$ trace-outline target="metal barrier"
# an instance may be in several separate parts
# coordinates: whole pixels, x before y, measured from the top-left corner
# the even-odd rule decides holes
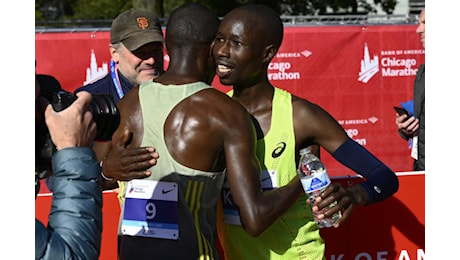
[[[371,15],[327,15],[305,16],[280,16],[285,26],[307,26],[330,25],[356,25],[389,24],[413,24],[418,22],[418,15]],[[35,33],[56,32],[87,32],[110,31],[111,20],[62,20],[58,21],[35,21]],[[166,25],[167,19],[162,18],[160,21],[163,27]]]
[[[322,15],[318,16],[280,16],[286,26],[291,25],[315,25],[313,26],[322,25],[351,25],[358,24],[356,25],[377,24],[406,24],[417,23],[418,19],[418,15]]]

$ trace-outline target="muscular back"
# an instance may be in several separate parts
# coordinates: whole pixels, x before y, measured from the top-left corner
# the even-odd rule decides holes
[[[249,156],[253,152],[251,145],[255,143],[255,133],[249,115],[243,107],[226,95],[215,89],[210,88],[198,92],[180,102],[171,112],[168,116],[164,126],[165,139],[168,150],[176,161],[190,168],[205,171],[221,171],[225,167],[224,154],[226,149],[232,153],[238,152],[239,156]],[[136,87],[131,91],[118,104],[121,115],[121,123],[113,137],[119,136],[121,131],[126,127],[133,131],[133,139],[129,147],[139,147],[142,141],[143,133],[143,120],[138,95],[140,87]]]
[[[260,182],[260,165],[256,156],[256,133],[249,113],[238,103],[226,95],[213,88],[207,88],[198,91],[182,100],[174,106],[166,116],[164,122],[164,140],[166,148],[172,158],[178,163],[192,169],[208,172],[217,171],[224,168],[224,161],[228,180],[235,205],[240,211],[240,217],[247,232],[253,236],[258,235],[267,228],[296,201],[302,189],[299,181],[295,178],[291,185],[287,185],[273,192],[263,193]],[[143,143],[143,117],[138,94],[140,89],[136,87],[125,96],[119,103],[121,118],[120,126],[114,136],[118,136],[120,131],[127,127],[134,133],[131,146],[138,147]],[[162,153],[159,152],[158,164],[153,167],[158,167],[162,158]],[[167,160],[168,156],[163,151],[163,159]],[[148,105],[145,99],[142,104]],[[151,117],[156,116],[151,111]],[[225,160],[221,160],[224,155]]]

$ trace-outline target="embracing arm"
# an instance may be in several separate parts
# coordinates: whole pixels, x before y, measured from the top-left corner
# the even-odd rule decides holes
[[[237,124],[239,129],[233,129],[225,142],[225,148],[227,171],[227,176],[234,201],[239,209],[241,220],[246,231],[252,236],[258,236],[270,226],[296,202],[299,196],[303,191],[301,184],[297,176],[289,184],[277,189],[267,192],[263,192],[261,188],[260,177],[260,166],[255,153],[256,145],[255,131],[248,115]]]
[[[120,122],[119,126],[113,135],[111,146],[104,156],[102,166],[105,177],[120,181],[128,181],[134,179],[140,179],[150,176],[149,168],[156,164],[156,160],[159,156],[153,147],[140,147],[143,130],[141,110],[139,106],[138,92],[139,88],[135,87],[123,97],[118,104],[120,112]]]
[[[112,146],[111,142],[109,141],[105,142],[101,142],[95,141],[93,145],[93,149],[95,152],[97,160],[100,164],[102,166],[103,161],[105,157],[110,150]],[[104,178],[101,178],[101,186],[103,190],[110,190],[118,188],[118,186],[117,182],[113,179],[107,178],[104,174],[102,170],[100,175]]]

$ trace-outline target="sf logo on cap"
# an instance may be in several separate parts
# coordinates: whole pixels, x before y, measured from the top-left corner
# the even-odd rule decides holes
[[[143,29],[145,29],[149,26],[148,21],[149,20],[145,17],[139,17],[138,19],[137,17],[137,22],[139,27]]]

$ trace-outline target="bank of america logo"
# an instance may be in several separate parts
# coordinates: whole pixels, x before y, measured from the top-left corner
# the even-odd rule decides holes
[[[305,57],[309,57],[312,53],[312,52],[308,50],[305,50],[300,53]]]
[[[364,83],[367,83],[379,70],[379,62],[378,57],[376,54],[371,60],[368,47],[366,42],[364,49],[364,57],[361,61],[361,69],[359,73],[359,76],[358,81],[360,81]]]

